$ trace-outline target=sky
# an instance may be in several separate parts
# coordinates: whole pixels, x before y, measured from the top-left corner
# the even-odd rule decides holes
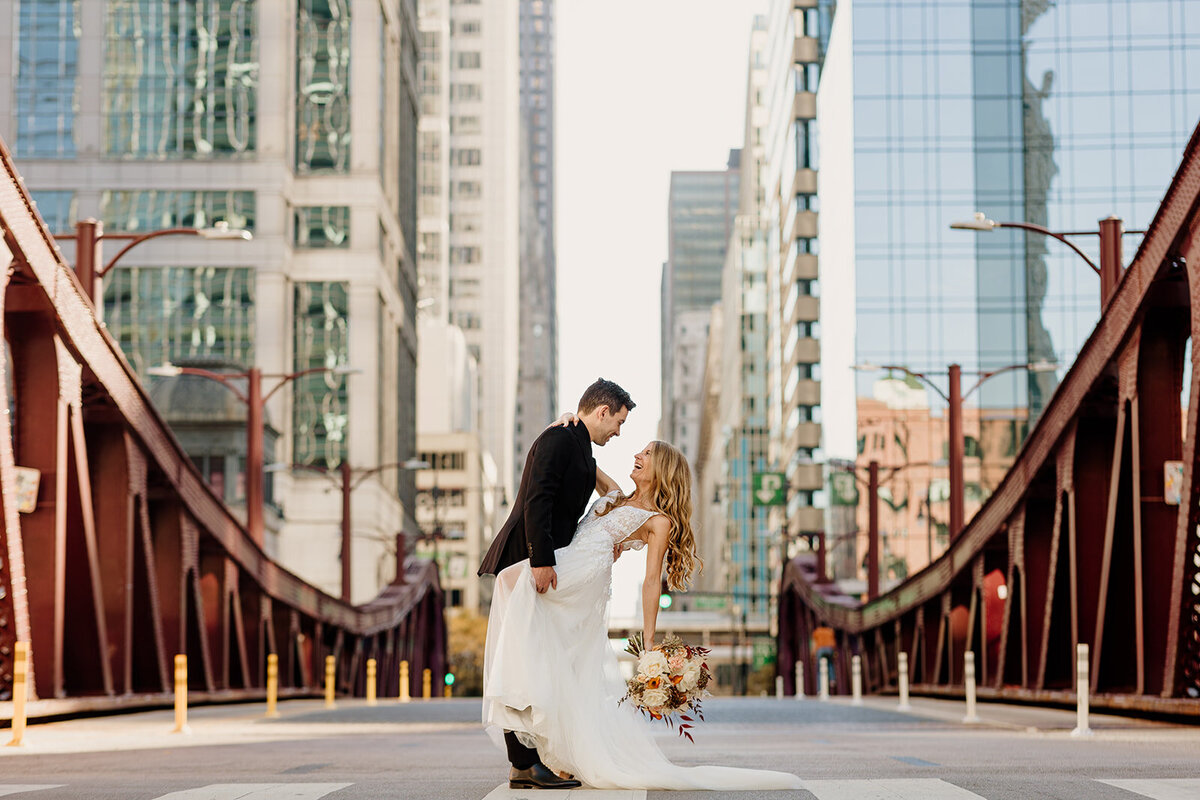
[[[612,0],[603,4],[564,0],[557,3],[556,144],[556,236],[559,337],[559,410],[572,410],[584,388],[601,375],[622,385],[637,404],[619,437],[594,450],[599,465],[630,492],[633,455],[655,438],[660,412],[660,285],[662,264],[667,254],[667,202],[671,170],[724,170],[730,149],[742,146],[749,37],[754,14],[766,12],[766,0]],[[639,562],[633,553],[618,562],[618,579],[634,580]],[[621,615],[628,592],[614,591],[614,615]]]

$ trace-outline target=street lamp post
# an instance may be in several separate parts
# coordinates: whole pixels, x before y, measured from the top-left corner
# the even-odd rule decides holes
[[[252,232],[243,229],[233,228],[225,221],[218,221],[210,228],[177,227],[141,233],[105,233],[101,222],[93,218],[77,221],[75,232],[67,234],[55,234],[54,238],[60,240],[73,239],[76,243],[76,274],[88,298],[97,304],[97,298],[102,296],[99,285],[101,280],[127,252],[145,241],[168,236],[197,236],[212,240],[252,240]],[[123,241],[127,242],[112,259],[102,265],[101,244],[104,240]]]
[[[1037,373],[1055,371],[1058,365],[1045,360],[1031,363],[1015,364],[978,373],[979,379],[964,393],[961,387],[961,366],[955,363],[948,366],[948,391],[944,391],[930,379],[929,374],[918,372],[900,365],[854,364],[852,368],[859,371],[873,371],[877,370],[898,371],[919,380],[945,400],[948,406],[948,450],[950,494],[949,528],[951,541],[956,539],[965,525],[965,463],[963,421],[963,401],[981,387],[984,382],[1000,374],[1022,369]]]
[[[352,509],[351,498],[353,490],[359,487],[366,479],[387,469],[410,470],[416,471],[430,468],[430,463],[416,459],[409,459],[403,462],[392,462],[369,468],[353,468],[347,459],[343,459],[337,469],[338,477],[337,482],[341,497],[340,545],[341,559],[341,597],[344,602],[351,603],[352,590]],[[272,471],[289,469],[314,472],[333,480],[331,471],[321,466],[300,464],[287,465],[271,464],[266,469]],[[402,576],[403,553],[398,556],[397,576]],[[403,534],[397,536],[398,552],[403,549]]]
[[[177,366],[169,363],[147,369],[148,374],[161,377],[189,375],[215,380],[229,389],[247,408],[247,432],[245,489],[246,505],[246,525],[252,539],[261,546],[264,541],[263,525],[264,503],[264,456],[263,449],[264,431],[263,408],[275,392],[293,380],[310,374],[325,373],[336,375],[351,375],[362,371],[347,366],[327,367],[316,367],[288,374],[275,374],[264,376],[260,368],[253,367],[243,373],[221,373],[201,368]],[[265,396],[262,389],[263,376],[280,380]],[[247,387],[244,392],[232,381],[246,379]]]
[[[1126,234],[1145,234],[1144,230],[1124,231],[1122,220],[1114,216],[1099,220],[1097,231],[1078,231],[1056,232],[1037,224],[1025,222],[999,222],[989,219],[983,212],[976,212],[971,220],[957,221],[950,224],[950,229],[989,232],[999,228],[1014,228],[1030,231],[1056,239],[1067,245],[1100,276],[1101,309],[1105,308],[1121,278],[1123,270],[1122,249],[1122,237]],[[1100,262],[1099,267],[1076,245],[1066,237],[1098,235],[1100,240]]]

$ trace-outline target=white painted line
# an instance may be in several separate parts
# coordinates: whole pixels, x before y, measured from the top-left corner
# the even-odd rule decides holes
[[[268,784],[258,783],[256,784],[217,784],[175,792],[160,796],[157,800],[318,800],[325,795],[352,785],[348,783],[276,783]]]
[[[568,790],[510,789],[506,782],[498,786],[487,795],[483,800],[646,800],[647,794],[646,790],[606,790],[585,788]]]
[[[980,796],[962,788],[938,779],[881,779],[877,780],[821,780],[803,781],[803,788],[820,800],[984,800]]]
[[[0,784],[0,796],[5,796],[54,788],[58,788],[64,785],[27,785],[5,784]]]
[[[1194,800],[1200,796],[1200,779],[1127,779],[1121,780],[1095,779],[1099,782],[1155,800]]]

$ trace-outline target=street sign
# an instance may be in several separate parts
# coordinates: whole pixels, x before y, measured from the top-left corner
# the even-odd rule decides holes
[[[859,497],[854,472],[835,471],[830,474],[830,485],[831,491],[830,495],[831,505],[838,506],[857,506]]]
[[[759,506],[781,506],[786,505],[785,474],[777,472],[763,472],[753,474],[753,504]]]

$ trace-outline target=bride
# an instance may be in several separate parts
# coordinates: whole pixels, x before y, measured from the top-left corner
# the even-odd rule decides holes
[[[626,498],[612,479],[597,469],[597,500],[579,524],[570,545],[555,551],[557,588],[538,595],[527,559],[500,571],[495,584],[485,650],[483,720],[492,739],[503,748],[503,731],[513,731],[525,747],[535,747],[547,767],[571,774],[593,788],[662,789],[796,789],[802,785],[796,775],[717,766],[679,767],[661,754],[648,724],[630,704],[617,705],[626,688],[607,634],[607,605],[611,591],[612,564],[621,550],[647,548],[646,577],[642,587],[643,633],[647,650],[654,645],[662,572],[672,590],[686,589],[697,560],[691,527],[690,470],[680,450],[657,440],[635,456],[631,474],[636,490]],[[513,788],[533,788],[512,781]]]

